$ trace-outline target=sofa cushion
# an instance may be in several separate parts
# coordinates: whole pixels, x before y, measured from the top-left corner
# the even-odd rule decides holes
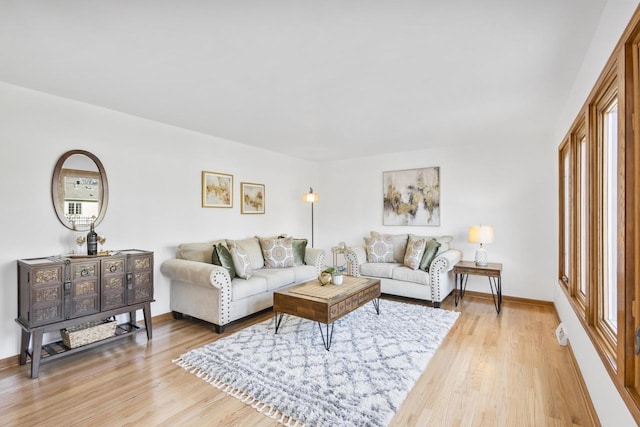
[[[264,278],[267,283],[267,290],[271,290],[278,289],[284,286],[290,285],[295,283],[295,273],[292,268],[281,269],[272,269],[262,268],[264,269],[254,270],[252,275]]]
[[[231,297],[233,301],[235,301],[265,292],[267,291],[267,282],[266,278],[254,276],[249,279],[236,278],[232,280],[231,291]]]
[[[402,264],[396,263],[365,263],[360,266],[360,271],[361,275],[368,276],[383,278],[392,278],[392,274],[394,269]]]
[[[264,260],[262,255],[262,251],[257,237],[253,237],[255,238],[251,238],[240,240],[231,240],[227,239],[227,247],[232,243],[236,244],[242,247],[251,260],[251,265],[252,269],[259,269],[264,267]]]
[[[428,286],[430,283],[429,274],[424,271],[419,269],[415,270],[405,266],[399,266],[393,270],[391,278],[397,280],[416,283]]]
[[[381,235],[378,233],[372,232],[372,237],[364,237],[367,253],[367,261],[370,263],[391,263],[396,262],[394,257],[393,244],[390,235]]]
[[[453,239],[453,236],[421,236],[409,235],[419,238],[433,239],[437,240],[440,245],[441,245],[436,255],[440,255],[439,254],[448,250],[451,248],[451,243]]]
[[[423,255],[427,241],[423,238],[417,239],[413,237],[409,237],[406,252],[404,258],[404,265],[414,270],[419,269]]]
[[[225,240],[217,240],[217,241],[198,243],[188,243],[180,244],[176,254],[176,258],[200,262],[204,262],[210,264],[212,263],[212,258],[213,246],[222,243],[226,245]]]
[[[224,267],[228,271],[231,279],[237,276],[236,275],[233,259],[228,249],[221,243],[220,243],[214,247],[212,254],[212,263]]]
[[[293,248],[294,264],[297,266],[304,265],[304,262],[307,244],[308,244],[308,240],[303,238],[294,238],[292,243]]]
[[[310,280],[317,278],[317,268],[313,265],[300,265],[302,266],[297,266],[290,268],[294,273],[295,277],[294,281],[297,283]]]
[[[249,279],[252,274],[252,270],[251,261],[249,256],[241,246],[234,243],[229,243],[229,249],[232,257],[235,270],[238,277],[245,279]]]
[[[420,263],[420,269],[425,271],[429,271],[430,266],[433,260],[436,256],[438,252],[441,245],[437,240],[432,238],[428,240],[424,251],[422,259]]]
[[[294,258],[292,245],[293,241],[293,237],[287,237],[285,238],[270,238],[266,239],[260,238],[259,241],[261,247],[264,260],[264,264],[265,268],[286,268],[294,266]]]

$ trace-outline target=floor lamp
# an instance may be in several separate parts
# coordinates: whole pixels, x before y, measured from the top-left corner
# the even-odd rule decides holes
[[[309,192],[302,195],[302,200],[311,204],[311,247],[314,247],[314,216],[313,212],[314,208],[314,204],[319,200],[318,194],[313,192],[313,190],[310,186]]]

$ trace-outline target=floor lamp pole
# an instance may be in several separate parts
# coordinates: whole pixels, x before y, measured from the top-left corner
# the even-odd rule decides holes
[[[312,240],[312,245],[311,246],[313,249],[314,245],[314,204],[312,201],[311,206],[311,229],[312,235],[311,233]]]

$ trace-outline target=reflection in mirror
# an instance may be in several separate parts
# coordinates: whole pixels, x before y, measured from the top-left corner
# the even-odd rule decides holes
[[[58,161],[55,168],[52,183],[52,195],[55,209],[59,219],[68,228],[81,231],[89,229],[92,222],[97,225],[102,219],[106,211],[108,190],[106,175],[101,163],[93,154],[80,150],[74,150],[64,154]]]

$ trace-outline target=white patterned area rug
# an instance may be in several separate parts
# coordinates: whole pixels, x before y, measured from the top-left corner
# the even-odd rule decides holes
[[[380,300],[380,315],[376,315],[373,304],[369,303],[335,322],[333,339],[330,351],[325,350],[317,323],[289,315],[284,316],[278,334],[274,334],[275,323],[273,318],[246,328],[234,334],[182,355],[175,363],[215,386],[285,425],[330,426],[387,426],[460,314],[455,312],[412,304]]]

